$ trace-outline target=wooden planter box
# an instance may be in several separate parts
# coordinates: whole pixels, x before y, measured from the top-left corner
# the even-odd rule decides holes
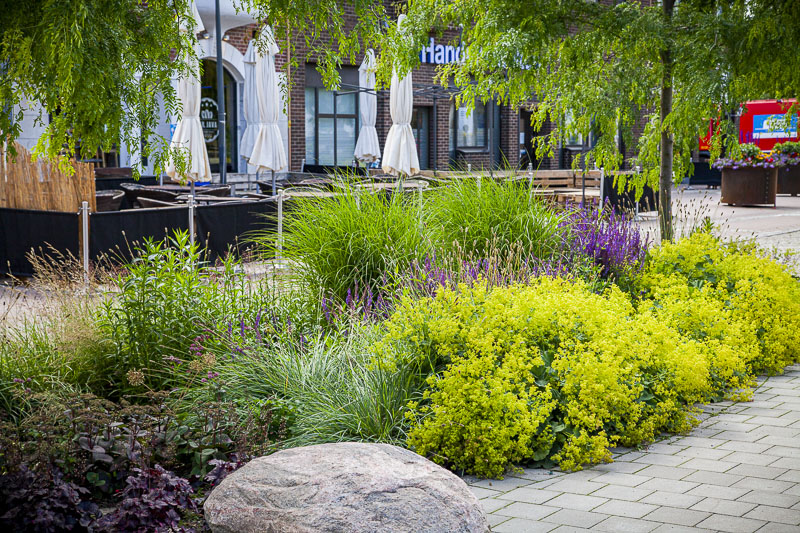
[[[729,168],[722,168],[721,195],[721,202],[730,205],[775,205],[776,201],[778,174],[778,168],[742,167],[737,169]]]
[[[781,168],[778,172],[778,179],[777,194],[789,194],[792,196],[797,196],[800,192],[800,165],[792,165]]]

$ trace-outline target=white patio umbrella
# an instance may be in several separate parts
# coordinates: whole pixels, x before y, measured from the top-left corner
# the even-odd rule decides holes
[[[419,172],[419,162],[416,145],[412,129],[410,124],[413,111],[413,93],[412,76],[410,72],[403,80],[399,80],[395,70],[392,76],[390,91],[390,112],[393,123],[387,136],[382,167],[385,172],[397,175],[413,175]],[[398,28],[401,28],[406,16],[402,13],[398,18]]]
[[[189,76],[178,79],[177,88],[177,96],[182,105],[182,112],[171,139],[170,148],[178,148],[186,151],[189,161],[188,168],[184,174],[179,175],[173,160],[169,165],[166,172],[173,179],[186,179],[192,183],[211,179],[211,172],[200,117],[201,88],[199,78],[199,63],[188,64]],[[203,25],[193,1],[192,7],[196,23],[196,31],[203,31]],[[181,31],[188,31],[185,27]]]
[[[272,171],[272,183],[273,195],[276,191],[275,176],[274,172],[282,169],[288,166],[278,123],[280,116],[281,107],[280,91],[273,61],[279,50],[270,27],[265,26],[261,33],[260,39],[265,39],[268,53],[264,54],[257,50],[255,73],[258,102],[259,118],[258,130],[253,149],[250,155],[249,163],[259,170],[263,169]]]
[[[245,159],[249,159],[254,147],[259,127],[259,117],[258,100],[256,84],[256,59],[255,40],[250,40],[243,60],[244,66],[243,112],[246,123],[247,124],[240,143],[240,152]],[[255,169],[250,165],[248,165],[248,173],[254,173]]]
[[[361,121],[361,126],[354,153],[356,159],[370,163],[380,159],[381,153],[377,133],[375,126],[377,113],[377,96],[375,92],[375,58],[373,50],[369,48],[359,69],[359,109]]]

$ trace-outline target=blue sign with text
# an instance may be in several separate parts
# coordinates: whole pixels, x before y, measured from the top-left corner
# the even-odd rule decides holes
[[[753,115],[753,139],[767,139],[788,138],[797,136],[797,129],[798,119],[797,115],[791,116],[791,124],[788,132],[785,128],[786,126],[785,116],[781,114],[767,114],[763,115]]]

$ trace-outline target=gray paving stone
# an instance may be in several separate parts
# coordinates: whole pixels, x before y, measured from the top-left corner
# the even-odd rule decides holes
[[[773,457],[800,458],[800,448],[796,448],[784,446],[773,446],[763,452],[766,455]]]
[[[496,533],[546,533],[551,531],[557,527],[555,524],[539,522],[520,518],[507,519],[507,520],[496,526],[492,526],[492,531]]]
[[[715,434],[716,438],[726,440],[738,441],[747,442],[755,442],[762,436],[754,432],[730,431],[726,430]]]
[[[789,469],[800,470],[800,458],[796,457],[784,457],[778,459],[770,464],[771,467]]]
[[[639,475],[662,479],[682,479],[697,471],[681,467],[669,467],[658,465],[652,465],[636,473]]]
[[[594,470],[602,472],[636,473],[647,467],[649,465],[636,462],[614,462],[605,464],[598,465],[593,468]]]
[[[704,499],[702,496],[697,496],[686,494],[681,494],[662,491],[657,491],[639,500],[640,502],[661,506],[668,506],[684,508],[690,508]]]
[[[795,484],[791,482],[751,477],[747,477],[731,486],[741,488],[746,488],[754,490],[773,492],[780,493],[792,488]]]
[[[608,485],[591,494],[597,496],[612,499],[628,501],[637,501],[643,498],[653,492],[653,490],[649,490],[638,487],[632,487],[617,485]]]
[[[783,446],[793,448],[800,448],[800,441],[797,439],[789,437],[780,436],[774,435],[766,435],[757,441],[760,444],[766,444],[774,446]]]
[[[498,495],[497,499],[516,501],[533,504],[542,504],[561,494],[561,492],[554,491],[547,489],[539,489],[530,487],[526,487],[513,490],[503,494]]]
[[[515,502],[494,512],[494,514],[516,518],[522,518],[530,520],[539,520],[558,511],[558,508],[519,502]]]
[[[730,486],[744,478],[742,476],[716,472],[702,471],[697,471],[683,478],[681,480],[696,482],[703,484],[717,485],[722,486]]]
[[[741,451],[733,452],[725,458],[725,461],[753,465],[765,466],[775,461],[774,457],[771,455],[766,455],[762,453],[753,453]]]
[[[795,483],[800,483],[800,470],[789,470],[783,474],[775,479],[782,481],[787,481]]]
[[[693,432],[692,436],[684,437],[680,442],[682,445],[694,447],[698,447],[715,448],[727,442],[725,440],[703,437],[697,435]]]
[[[658,442],[645,447],[644,450],[648,453],[664,454],[671,455],[679,452],[688,446],[679,444],[681,443],[674,444],[670,444]]]
[[[712,533],[712,530],[703,529],[692,527],[681,526],[672,524],[663,524],[651,532],[654,533]]]
[[[738,500],[756,504],[777,506],[787,508],[789,508],[800,502],[800,496],[785,494],[779,494],[774,492],[754,490],[742,496]]]
[[[721,446],[717,448],[691,447],[681,451],[677,455],[682,457],[693,458],[697,458],[719,460],[733,453],[731,450],[722,449]],[[732,461],[728,458],[726,458],[727,461]]]
[[[494,527],[511,519],[506,516],[491,514],[487,514],[486,517],[489,525],[493,531],[497,531]]]
[[[586,528],[590,528],[609,517],[608,515],[595,512],[580,511],[576,510],[564,509],[545,517],[545,521],[557,524],[575,527]]]
[[[723,473],[735,467],[737,463],[732,463],[725,461],[695,458],[696,459],[691,459],[682,465],[685,468],[713,472]]]
[[[607,472],[593,480],[593,482],[598,483],[621,485],[633,487],[652,479],[648,476],[636,474],[628,474],[617,472]]]
[[[718,447],[722,449],[740,452],[754,453],[756,454],[765,452],[774,446],[773,445],[759,442],[752,443],[748,443],[737,441],[726,441]]]
[[[760,505],[744,515],[745,518],[750,518],[787,524],[796,526],[800,526],[800,511],[765,505]]]
[[[638,463],[676,467],[688,461],[690,458],[680,455],[653,454],[649,454],[634,460]]]
[[[598,531],[602,531],[612,533],[648,533],[659,527],[659,523],[636,519],[616,516],[612,516],[594,526],[591,530]]]
[[[654,491],[659,490],[675,493],[685,493],[699,485],[699,483],[678,480],[666,479],[653,479],[637,487]]]
[[[797,533],[798,529],[796,526],[789,525],[785,524],[781,524],[776,522],[769,522],[763,526],[759,529],[757,533]]]
[[[578,527],[568,526],[560,526],[553,530],[552,529],[552,533],[581,533],[590,532],[593,530]]]
[[[595,512],[618,516],[633,518],[640,518],[657,509],[655,505],[636,502],[631,502],[615,500],[611,500],[595,509]]]
[[[741,464],[727,471],[726,473],[766,479],[774,479],[788,470],[785,468],[779,468],[771,466],[761,466],[749,464]]]
[[[495,498],[486,498],[479,501],[485,513],[491,513],[510,504],[511,502],[507,500],[503,500]]]
[[[477,487],[504,492],[523,486],[530,485],[532,481],[511,476],[506,476],[503,480],[489,479],[484,479],[471,483],[472,487]]]
[[[707,512],[670,507],[660,507],[645,516],[645,520],[686,526],[694,526],[711,515]]]
[[[537,482],[548,481],[564,476],[565,474],[561,472],[539,468],[526,468],[516,472],[515,471],[514,476],[519,478],[526,479]]]
[[[469,488],[475,495],[479,499],[497,496],[497,495],[502,494],[498,491],[486,489],[481,487],[469,486]]]
[[[735,500],[750,492],[748,489],[740,488],[736,488],[728,486],[722,486],[710,484],[703,484],[687,492],[687,494],[698,496],[720,498],[718,499]]]
[[[580,494],[589,494],[605,486],[605,483],[599,483],[592,481],[572,481],[568,477],[548,486],[548,490],[562,492],[566,492]]]
[[[784,491],[783,493],[789,495],[796,495],[794,496],[800,495],[800,484],[794,484],[792,487]]]
[[[730,533],[752,533],[756,531],[766,523],[760,520],[755,520],[719,514],[713,514],[706,519],[698,524],[697,527],[706,528],[715,531]]]
[[[774,409],[771,408],[769,409],[754,407],[749,407],[740,412],[740,414],[747,415],[751,415],[756,417],[760,416],[771,417],[778,417],[788,413],[788,410]]]
[[[575,494],[563,494],[548,501],[548,506],[585,511],[589,511],[608,501],[608,498]]]
[[[709,497],[690,507],[691,509],[710,512],[711,513],[735,516],[741,516],[756,507],[756,504],[738,501],[725,500],[711,497]]]

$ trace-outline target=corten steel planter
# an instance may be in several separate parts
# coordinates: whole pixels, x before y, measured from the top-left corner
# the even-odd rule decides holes
[[[797,196],[800,192],[800,165],[788,165],[778,170],[778,179],[777,194],[789,194],[792,196]]]
[[[722,168],[721,202],[730,205],[775,205],[776,201],[778,174],[778,168],[748,167],[735,168]]]

